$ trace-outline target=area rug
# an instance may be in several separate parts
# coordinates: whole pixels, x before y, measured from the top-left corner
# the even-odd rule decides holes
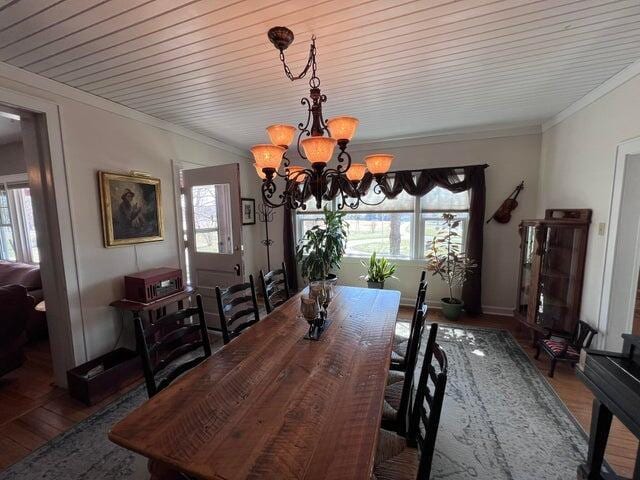
[[[440,330],[439,341],[447,353],[449,361],[449,379],[431,478],[452,480],[473,479],[514,479],[519,480],[575,478],[577,465],[586,459],[587,438],[544,378],[508,332],[501,330],[442,326]],[[107,438],[108,429],[146,399],[144,387],[135,389],[1,473],[1,480],[111,480],[148,478],[145,459],[111,443]],[[406,333],[407,325],[399,322],[397,331]]]
[[[432,471],[432,479],[552,479],[562,480],[575,478],[578,465],[586,460],[588,438],[552,388],[508,331],[495,329],[440,326],[438,341],[447,354],[449,367],[448,382]]]

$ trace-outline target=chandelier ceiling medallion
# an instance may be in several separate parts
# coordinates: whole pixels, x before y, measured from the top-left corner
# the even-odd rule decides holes
[[[297,125],[277,124],[265,128],[271,143],[255,145],[251,149],[255,161],[254,166],[259,177],[263,179],[262,192],[264,203],[274,208],[284,206],[292,209],[305,208],[305,199],[311,196],[316,199],[316,207],[320,208],[323,197],[330,188],[338,199],[337,207],[342,209],[345,205],[355,209],[363,200],[358,186],[368,170],[376,178],[375,193],[385,193],[383,181],[390,167],[394,157],[387,154],[377,154],[365,156],[364,163],[353,163],[350,155],[347,151],[347,145],[354,135],[359,122],[357,118],[346,116],[335,117],[324,121],[321,105],[328,99],[321,92],[317,70],[315,36],[312,37],[307,64],[299,75],[293,75],[285,60],[284,52],[294,40],[294,33],[286,27],[274,27],[269,30],[268,37],[279,52],[286,76],[292,81],[302,79],[311,71],[309,82],[310,95],[301,99],[301,104],[307,107],[307,121]],[[297,154],[310,162],[310,168],[292,166],[285,153],[297,135]],[[284,189],[276,197],[277,187],[275,180],[279,177],[284,179]],[[337,165],[331,168],[326,167],[338,146]]]

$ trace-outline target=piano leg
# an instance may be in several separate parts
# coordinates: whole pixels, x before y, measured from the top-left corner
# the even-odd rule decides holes
[[[602,478],[601,473],[605,450],[612,421],[612,414],[610,410],[597,399],[593,399],[593,405],[587,463],[578,467],[578,480],[599,480]]]

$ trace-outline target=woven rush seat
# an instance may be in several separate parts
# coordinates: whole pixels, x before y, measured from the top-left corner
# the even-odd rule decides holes
[[[402,398],[403,386],[403,382],[401,381],[388,385],[385,389],[383,408],[383,414],[382,419],[383,425],[388,425],[392,427],[394,426],[398,416],[398,411],[400,408]]]
[[[408,446],[405,438],[387,430],[381,428],[379,438],[373,475],[371,478],[377,480],[415,480],[419,467],[419,457],[418,450]]]
[[[408,343],[409,339],[403,336],[400,336],[396,334],[396,336],[394,342],[393,351],[399,356],[404,357],[408,347]]]

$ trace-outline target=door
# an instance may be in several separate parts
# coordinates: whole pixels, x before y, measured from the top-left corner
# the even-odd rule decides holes
[[[220,328],[215,291],[216,286],[224,287],[242,282],[244,271],[242,255],[240,190],[239,181],[239,164],[229,164],[220,166],[183,170],[183,190],[185,202],[185,208],[187,243],[187,265],[190,283],[202,297],[207,325],[216,329]]]
[[[640,209],[640,195],[637,187],[640,182],[640,155],[629,155],[626,159],[623,175],[617,233],[615,243],[615,255],[613,259],[612,286],[609,304],[606,345],[606,350],[619,351],[622,347],[622,340],[621,335],[625,333],[632,333],[635,319],[635,311],[638,286],[638,275],[640,263],[640,219],[637,214]]]

